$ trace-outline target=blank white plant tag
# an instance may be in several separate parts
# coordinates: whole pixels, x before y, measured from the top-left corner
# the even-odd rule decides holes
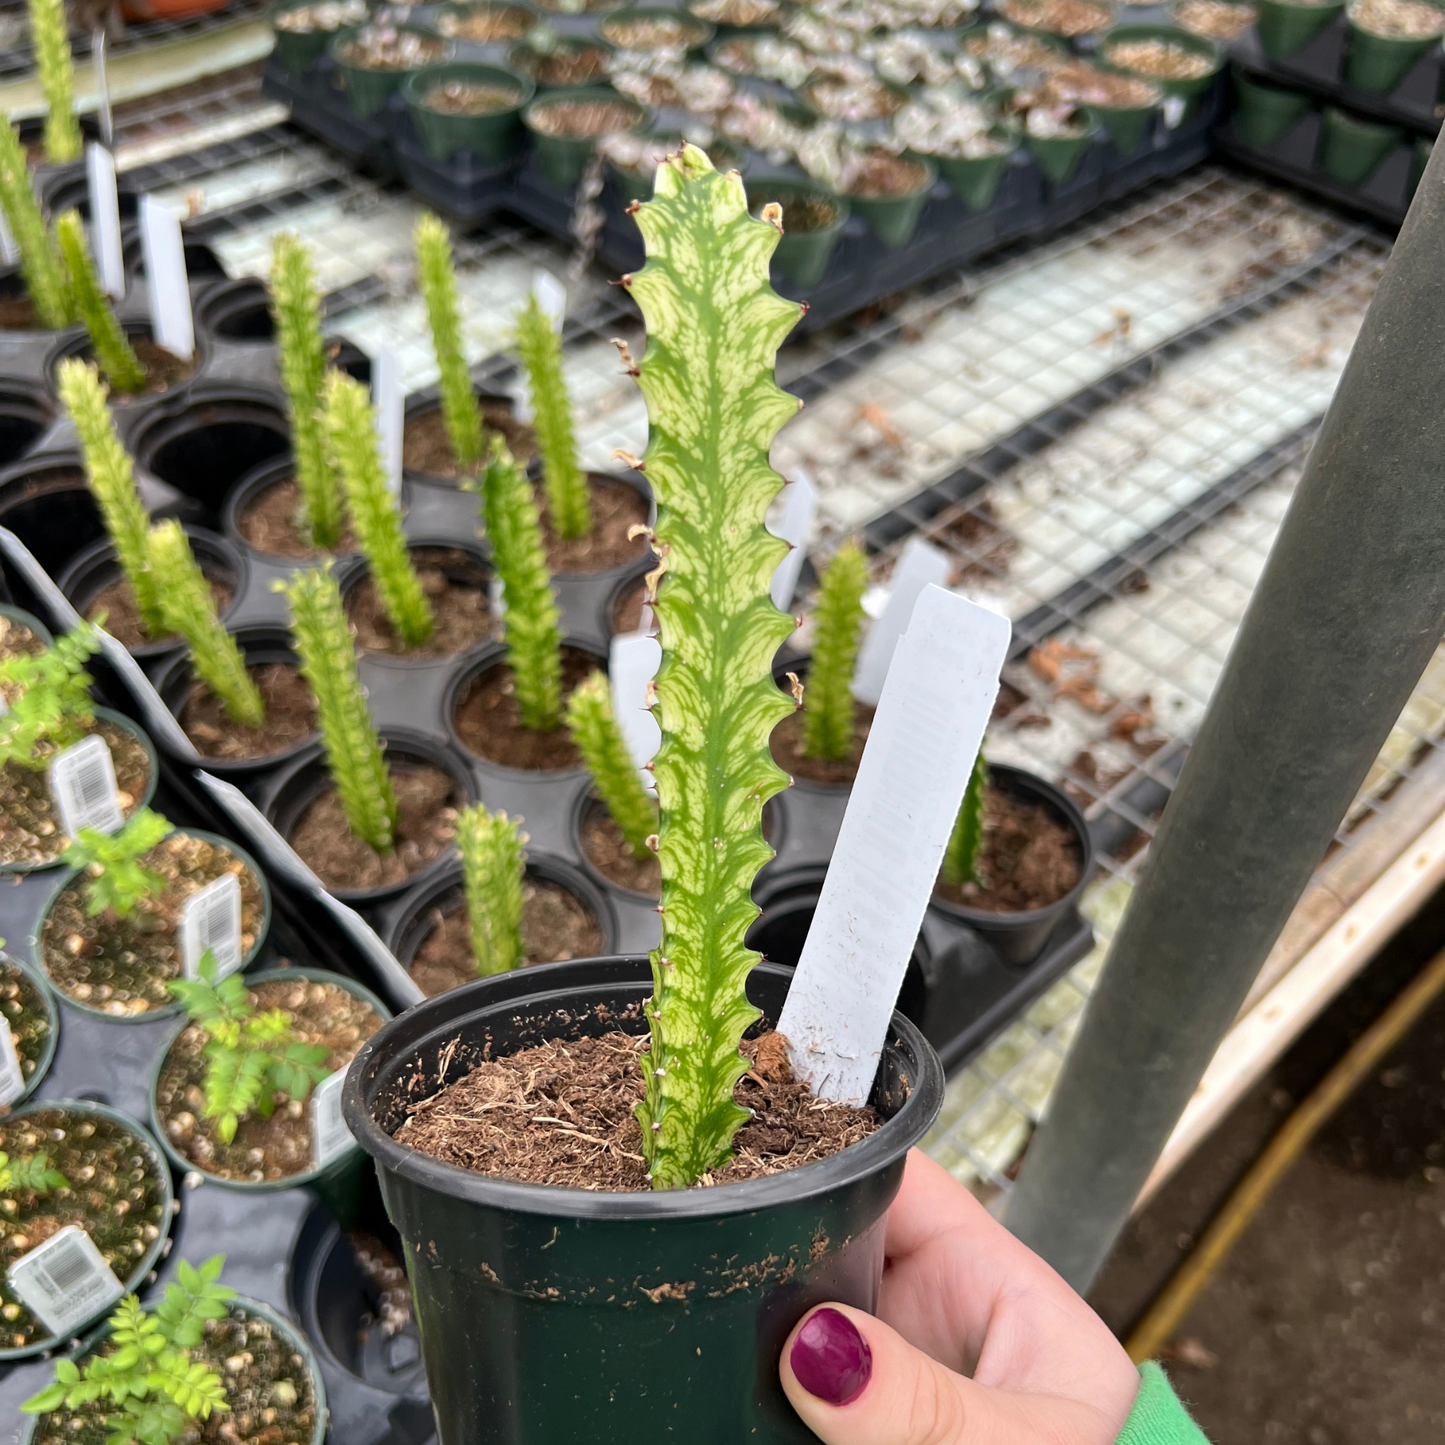
[[[789,1041],[792,1066],[820,1097],[862,1105],[871,1091],[889,1021],[997,693],[1011,634],[1009,620],[936,586],[924,589],[897,649],[880,699],[813,920],[777,1028]]]
[[[4,214],[0,211],[0,259],[7,265],[12,265],[18,263],[20,256],[19,248],[13,237]]]
[[[916,538],[906,545],[894,567],[888,600],[877,620],[868,631],[860,648],[851,690],[855,698],[866,705],[878,704],[895,649],[909,622],[919,597],[929,585],[945,586],[951,569],[950,559],[939,549]]]
[[[58,754],[49,765],[49,782],[52,796],[60,812],[63,831],[69,838],[76,839],[83,828],[93,828],[108,834],[117,830],[125,823],[112,759],[107,745],[99,735],[91,735]]]
[[[25,1078],[8,1021],[0,1016],[0,1105],[12,1105],[25,1091]]]
[[[773,533],[791,544],[792,549],[776,568],[771,584],[771,595],[774,606],[785,611],[791,606],[801,570],[806,557],[806,546],[811,533],[817,505],[818,493],[810,474],[800,467],[783,491],[783,513]]]
[[[102,287],[113,299],[120,299],[125,293],[125,280],[115,164],[111,152],[103,145],[92,141],[86,148],[86,162],[91,214],[91,242]]]
[[[238,878],[234,874],[226,873],[194,894],[184,906],[179,927],[185,977],[192,979],[199,977],[200,961],[208,948],[215,956],[217,981],[240,968],[243,959],[241,890]]]
[[[342,1113],[341,1098],[346,1072],[344,1068],[330,1075],[315,1086],[312,1096],[313,1142],[316,1168],[323,1168],[357,1146]]]
[[[610,645],[609,660],[609,676],[614,714],[633,760],[640,769],[651,762],[661,741],[660,727],[648,706],[649,685],[655,677],[661,661],[661,644],[655,637],[640,632],[614,635]],[[650,792],[654,789],[651,772],[643,772],[642,777]]]
[[[381,455],[385,474],[393,494],[399,494],[402,483],[404,400],[397,357],[394,351],[385,349],[372,354],[372,399],[376,412]]]
[[[190,359],[195,349],[193,318],[179,214],[152,196],[142,196],[140,203],[140,219],[144,259],[149,291],[153,336],[156,343],[178,358]]]
[[[22,1301],[56,1336],[67,1334],[97,1316],[124,1294],[124,1287],[106,1263],[90,1236],[81,1227],[68,1225],[15,1261],[8,1269],[9,1284]]]
[[[1185,98],[1176,95],[1166,97],[1161,108],[1164,123],[1166,128],[1171,130],[1177,128],[1183,120],[1187,106]]]
[[[555,330],[560,334],[565,320],[567,297],[565,286],[556,276],[541,267],[534,271],[532,290],[543,313],[549,317]]]

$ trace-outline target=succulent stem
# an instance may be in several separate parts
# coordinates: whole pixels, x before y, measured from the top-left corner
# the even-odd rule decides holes
[[[626,840],[634,856],[640,860],[652,856],[650,840],[656,836],[658,823],[655,805],[643,785],[613,712],[610,685],[600,669],[578,686],[568,699],[567,724],[592,776],[597,793]]]
[[[867,563],[862,551],[850,542],[839,549],[823,573],[814,614],[815,628],[812,660],[809,668],[803,722],[803,754],[811,758],[836,761],[847,757],[852,745],[854,712],[851,684],[856,665],[860,629],[863,616],[862,599],[867,583]]]
[[[946,848],[941,872],[944,882],[953,886],[985,883],[979,867],[984,836],[985,798],[988,780],[988,767],[981,749],[977,757]]]
[[[429,321],[440,378],[440,396],[444,425],[460,470],[473,473],[483,457],[483,431],[478,407],[462,347],[459,300],[449,230],[437,217],[427,212],[418,220],[414,233],[419,281]]]
[[[140,392],[146,384],[146,372],[119,323],[109,300],[101,287],[88,247],[79,213],[70,209],[56,220],[56,237],[69,278],[76,309],[90,336],[96,360],[115,390],[130,394]]]
[[[526,961],[521,932],[522,896],[526,835],[519,832],[519,820],[510,820],[504,812],[491,813],[480,802],[458,812],[457,839],[463,862],[464,888],[474,955],[479,977],[510,971]]]
[[[563,372],[561,344],[551,319],[543,310],[533,292],[517,317],[517,348],[527,375],[550,518],[553,529],[560,538],[575,539],[587,536],[593,527],[587,478],[578,465],[572,426],[571,405]]]
[[[33,191],[24,152],[17,130],[7,123],[0,123],[0,204],[20,254],[21,271],[38,320],[47,329],[57,329],[70,324],[75,312],[64,265],[55,243],[46,226]]]
[[[45,160],[52,164],[65,164],[78,160],[82,151],[82,137],[74,112],[74,76],[64,0],[29,0],[32,45],[47,108],[44,132]]]

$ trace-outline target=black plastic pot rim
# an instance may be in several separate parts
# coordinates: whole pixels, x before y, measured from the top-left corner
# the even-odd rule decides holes
[[[280,554],[264,552],[247,541],[240,528],[240,520],[249,505],[269,489],[295,477],[295,458],[288,451],[260,463],[239,478],[229,491],[221,511],[222,536],[242,554],[300,569],[321,565],[332,559],[340,570],[361,555],[355,551],[333,553],[320,551],[309,557],[288,557]]]
[[[569,837],[580,867],[596,885],[615,892],[622,897],[647,903],[657,903],[659,896],[629,888],[608,877],[595,863],[588,853],[583,841],[582,830],[587,819],[594,811],[607,812],[606,804],[591,786],[580,789],[569,810]]]
[[[228,405],[259,408],[279,418],[288,437],[287,402],[281,391],[259,383],[235,382],[203,376],[199,365],[192,377],[154,398],[143,419],[135,423],[127,442],[139,465],[149,470],[155,448],[169,440],[170,436],[156,437],[158,432],[186,419],[186,414],[196,408]],[[195,427],[201,429],[217,423],[196,418]]]

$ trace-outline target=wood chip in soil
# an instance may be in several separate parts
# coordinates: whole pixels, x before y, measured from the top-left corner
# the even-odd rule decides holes
[[[588,536],[572,540],[561,539],[554,533],[543,484],[537,483],[536,498],[541,514],[549,570],[556,573],[575,575],[599,572],[631,562],[637,562],[649,554],[650,545],[646,536],[628,537],[629,528],[648,521],[648,504],[637,490],[626,483],[597,474],[587,474],[594,526]]]
[[[405,470],[435,479],[455,480],[462,474],[452,451],[440,408],[416,415],[405,422],[403,438],[403,466]],[[518,421],[504,403],[478,401],[485,433],[496,432],[501,434],[514,459],[523,465],[536,454],[535,433],[530,425]]]
[[[455,708],[454,722],[458,738],[467,749],[488,760],[504,766],[530,771],[571,769],[582,766],[582,758],[565,724],[547,732],[534,732],[523,725],[515,697],[515,687],[511,670],[506,664],[498,664],[483,671],[466,686]],[[599,660],[590,653],[564,646],[562,650],[562,695],[564,705],[574,688],[599,667]]]
[[[33,1080],[51,1036],[51,1025],[46,1013],[40,987],[33,978],[16,964],[0,956],[0,1012],[9,1028],[22,1075],[27,1084]],[[0,1115],[9,1111],[5,1106],[0,1106]]]
[[[399,809],[394,851],[381,856],[350,830],[338,793],[330,787],[307,806],[287,838],[292,847],[328,888],[365,889],[398,884],[442,855],[453,843],[458,808],[463,802],[453,777],[434,766],[397,761],[388,766]]]
[[[208,757],[235,761],[268,757],[287,751],[315,735],[318,727],[315,700],[297,669],[288,663],[268,663],[248,666],[248,672],[260,690],[266,709],[266,719],[260,728],[250,728],[231,719],[221,703],[205,684],[197,681],[179,715],[181,725],[199,752]]]
[[[603,876],[619,886],[653,897],[660,895],[660,865],[657,856],[649,851],[645,859],[636,857],[616,822],[600,802],[593,802],[584,815],[580,832],[583,851],[590,862]]]
[[[803,722],[806,706],[806,691],[804,707],[787,716],[775,726],[770,737],[770,747],[776,763],[793,777],[824,785],[847,785],[854,781],[869,734],[874,714],[874,708],[854,702],[854,728],[848,754],[845,758],[835,761],[810,758],[803,753]]]
[[[56,861],[70,842],[62,831],[60,815],[51,796],[46,766],[30,769],[10,760],[0,767],[0,866],[43,865]],[[85,732],[102,737],[111,753],[121,807],[127,817],[134,813],[149,787],[152,765],[150,754],[134,734],[109,719],[99,718]],[[42,763],[47,764],[53,753],[48,751]]]
[[[599,927],[590,910],[570,892],[552,881],[529,877],[524,880],[521,931],[527,966],[601,955],[603,944]],[[432,911],[433,926],[415,952],[410,968],[411,976],[429,998],[478,978],[468,919],[460,892],[443,898]]]
[[[8,1282],[8,1268],[21,1256],[72,1223],[86,1230],[118,1279],[126,1281],[168,1224],[158,1163],[134,1133],[107,1118],[48,1107],[20,1118],[0,1119],[0,1150],[14,1159],[44,1152],[51,1168],[65,1176],[69,1186],[40,1195],[30,1191],[10,1191],[0,1201],[0,1348],[21,1348],[52,1334],[20,1301]]]
[[[101,590],[86,609],[86,620],[100,624],[103,618],[105,631],[132,652],[154,642],[180,641],[176,634],[168,633],[160,639],[153,639],[146,630],[129,580],[122,576]],[[203,566],[213,605],[218,615],[223,614],[231,604],[233,593],[227,582]]]
[[[157,1081],[157,1104],[166,1134],[173,1147],[197,1168],[221,1178],[253,1182],[276,1181],[309,1171],[313,1166],[312,1094],[302,1103],[279,1091],[269,1119],[256,1115],[240,1120],[234,1140],[226,1145],[216,1136],[214,1122],[204,1117],[207,1033],[193,1024],[182,1030],[167,1053]],[[306,1043],[327,1048],[326,1067],[333,1072],[347,1066],[361,1045],[380,1028],[382,1020],[370,1005],[338,985],[296,977],[263,980],[250,988],[250,997],[258,1012],[279,1008],[290,1014],[295,1035]]]
[[[549,1041],[499,1060],[484,1062],[416,1108],[396,1133],[396,1139],[433,1157],[489,1176],[596,1191],[629,1192],[649,1189],[635,1108],[643,1093],[640,1057],[648,1041],[616,1030],[600,1037]],[[735,1087],[734,1096],[753,1116],[735,1135],[733,1161],[701,1179],[701,1186],[733,1183],[811,1164],[867,1137],[880,1126],[875,1110],[823,1102],[792,1076],[781,1035],[767,1034],[742,1046],[753,1066]]]
[[[203,1338],[191,1351],[191,1361],[207,1366],[222,1377],[229,1408],[192,1423],[177,1440],[185,1445],[308,1445],[316,1430],[318,1407],[314,1383],[304,1358],[271,1322],[234,1303],[225,1319],[206,1321]],[[108,1401],[96,1401],[73,1410],[63,1408],[39,1417],[31,1445],[104,1445],[110,1435],[105,1418],[116,1415],[116,1407]],[[110,1347],[102,1345],[99,1352],[108,1353]]]
[[[488,570],[467,552],[458,548],[412,547],[409,552],[422,587],[431,604],[436,626],[430,639],[419,648],[407,648],[396,633],[384,609],[370,573],[346,594],[346,608],[358,646],[365,651],[413,658],[454,656],[494,637],[498,629],[488,603]]]
[[[968,884],[956,886],[937,881],[934,895],[952,903],[995,913],[1021,912],[1043,907],[1066,895],[1079,881],[1081,860],[1075,833],[1043,805],[1021,801],[990,787],[985,794],[984,839],[980,867],[987,886]]]
[[[286,478],[270,486],[251,498],[237,520],[237,528],[244,541],[255,550],[266,555],[300,560],[325,555],[340,555],[360,550],[349,524],[345,528],[337,547],[329,550],[315,548],[302,534],[296,522],[301,496],[293,478]]]
[[[83,877],[75,879],[57,895],[41,928],[40,941],[43,966],[55,987],[76,1001],[117,1016],[136,1016],[175,1003],[166,985],[181,974],[183,957],[178,932],[183,906],[197,891],[229,872],[240,881],[243,955],[255,945],[264,921],[263,895],[256,875],[228,848],[177,829],[142,857],[142,865],[166,879],[166,889],[156,897],[142,899],[129,917],[118,917],[108,910],[94,917],[87,916]]]

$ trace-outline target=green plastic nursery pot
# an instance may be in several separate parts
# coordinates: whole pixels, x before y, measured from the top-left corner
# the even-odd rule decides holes
[[[1325,107],[1317,160],[1322,169],[1335,180],[1352,187],[1364,184],[1384,158],[1404,138],[1401,128],[1359,119],[1333,107]]]
[[[1347,83],[1367,92],[1382,94],[1393,90],[1426,51],[1441,44],[1440,35],[1416,39],[1390,37],[1359,27],[1347,6],[1348,36],[1343,77]]]
[[[235,1192],[259,1196],[300,1187],[309,1187],[315,1191],[344,1228],[358,1216],[366,1172],[366,1155],[355,1147],[325,1166],[271,1181],[230,1180],[208,1172],[177,1150],[170,1140],[160,1114],[157,1092],[161,1070],[172,1046],[189,1022],[180,1020],[158,1052],[149,1083],[149,1124],[176,1172],[199,1171],[210,1185]],[[248,986],[275,980],[287,981],[302,980],[333,984],[366,1002],[385,1021],[392,1017],[390,1009],[374,994],[356,981],[326,971],[301,967],[280,969],[269,969],[247,978]]]
[[[921,174],[917,184],[904,194],[875,197],[865,197],[850,193],[848,199],[851,212],[859,216],[888,249],[897,249],[907,244],[914,234],[934,183],[937,178],[937,170],[932,161],[919,156],[909,158],[920,170]]]
[[[1234,131],[1248,145],[1260,147],[1267,146],[1287,134],[1313,107],[1310,95],[1259,83],[1236,70],[1233,76],[1236,104],[1233,119]]]
[[[969,210],[979,213],[987,210],[997,194],[1013,153],[1021,143],[1017,127],[1001,123],[990,129],[989,135],[1007,144],[996,153],[979,157],[959,157],[931,156],[942,178]]]
[[[1090,115],[1090,125],[1085,134],[1075,137],[1036,137],[1025,132],[1024,143],[1038,168],[1049,182],[1056,186],[1062,186],[1073,178],[1100,127]]]
[[[714,26],[685,10],[659,6],[626,6],[612,10],[599,22],[598,32],[603,40],[615,48],[653,51],[663,47],[656,45],[629,46],[626,42],[626,27],[639,22],[660,21],[675,22],[687,32],[685,51],[689,57],[701,59],[706,47],[714,38]]]
[[[347,1124],[377,1165],[387,1211],[402,1236],[440,1445],[547,1445],[574,1440],[611,1445],[666,1438],[706,1445],[802,1445],[815,1439],[794,1414],[776,1380],[780,1346],[805,1310],[828,1299],[874,1309],[883,1265],[885,1214],[898,1189],[907,1152],[923,1136],[942,1104],[943,1074],[935,1053],[912,1025],[896,1012],[871,1100],[886,1121],[876,1133],[826,1160],[785,1173],[703,1189],[624,1194],[565,1189],[487,1177],[437,1161],[391,1137],[416,1104],[468,1071],[489,1044],[494,1056],[559,1036],[597,1035],[621,1027],[638,1031],[653,978],[645,955],[548,964],[477,981],[415,1005],[364,1044],[348,1073],[342,1100]],[[748,996],[773,1020],[781,1009],[792,971],[762,964],[748,978]]]
[[[329,53],[338,72],[343,78],[351,105],[362,118],[368,118],[382,110],[391,96],[414,71],[399,69],[372,69],[351,64],[342,57],[342,51],[365,27],[358,26],[339,31],[329,46]],[[426,62],[427,67],[449,58],[452,46],[440,40],[434,31],[422,26],[400,25],[397,30],[416,34],[442,45],[441,51]]]
[[[547,182],[559,190],[570,190],[581,177],[603,132],[585,136],[567,136],[548,134],[538,128],[538,118],[554,107],[592,103],[604,103],[623,107],[632,117],[631,123],[621,129],[635,131],[648,123],[649,114],[646,108],[607,86],[590,86],[546,93],[526,106],[522,113],[524,123],[530,132],[538,166]]]
[[[277,18],[286,12],[314,4],[316,0],[280,0],[269,7],[268,18],[272,25],[275,39],[274,52],[288,73],[297,77],[304,75],[320,59],[336,32],[328,30],[301,32],[287,30],[276,25]]]
[[[1273,58],[1285,57],[1299,50],[1318,34],[1344,9],[1345,0],[1326,0],[1322,3],[1301,3],[1297,0],[1259,0],[1256,31],[1260,45],[1265,54]]]
[[[1139,146],[1153,122],[1153,116],[1158,108],[1157,101],[1132,107],[1109,107],[1093,104],[1086,107],[1097,122],[1110,136],[1121,155],[1131,155]]]
[[[1152,82],[1167,94],[1192,102],[1211,88],[1223,62],[1223,52],[1216,42],[1171,25],[1159,24],[1122,25],[1110,31],[1103,39],[1100,47],[1104,64],[1108,68],[1122,73],[1139,76]],[[1169,78],[1134,69],[1114,59],[1114,51],[1119,45],[1134,41],[1164,40],[1210,60],[1211,66],[1207,73],[1185,78]]]
[[[511,158],[520,149],[524,134],[520,119],[521,110],[534,94],[532,81],[500,67],[471,62],[450,62],[411,73],[400,88],[426,152],[435,160],[443,160],[460,151],[485,162],[498,163]],[[449,114],[428,104],[428,99],[437,88],[454,81],[506,90],[513,99],[496,109],[480,115]]]
[[[783,207],[784,232],[773,255],[773,263],[781,274],[800,287],[812,287],[823,278],[849,212],[848,203],[821,185],[801,179],[783,178],[750,181],[747,188],[750,208],[755,215],[767,204],[776,202]],[[833,218],[819,225],[816,218],[825,212]]]

